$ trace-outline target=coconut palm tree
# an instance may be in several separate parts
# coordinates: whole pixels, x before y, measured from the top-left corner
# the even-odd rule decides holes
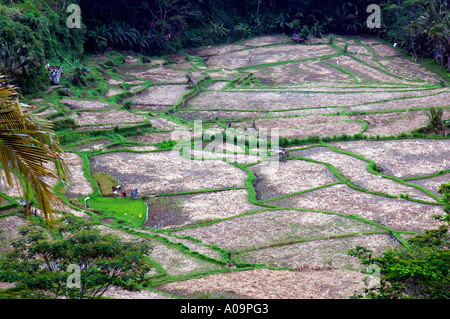
[[[445,61],[444,57],[448,58],[447,59],[447,67],[450,72],[450,10],[448,10],[446,5],[441,7],[441,13],[446,12],[441,20],[431,31],[431,37],[434,38],[437,44],[436,46],[438,47],[443,56],[442,63],[444,65]]]
[[[23,190],[26,202],[27,215],[29,211],[29,204],[32,199],[43,212],[48,226],[54,226],[54,218],[53,209],[61,207],[62,201],[52,188],[45,180],[51,178],[67,182],[68,170],[64,160],[64,152],[52,127],[51,123],[42,117],[31,113],[31,107],[19,102],[19,96],[15,87],[8,85],[5,77],[0,75],[0,165],[3,170],[1,182],[13,187],[13,178],[18,177],[26,181]],[[49,168],[53,162],[55,169]]]
[[[406,29],[414,30],[419,34],[425,36],[428,42],[428,46],[433,52],[442,54],[442,58],[446,57],[448,69],[450,70],[450,11],[446,1],[442,0],[433,0],[429,2],[428,7],[424,8],[424,12],[416,21],[411,23]]]

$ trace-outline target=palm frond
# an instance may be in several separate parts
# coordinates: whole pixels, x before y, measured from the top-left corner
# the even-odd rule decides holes
[[[54,178],[66,181],[69,173],[64,160],[65,155],[57,137],[52,128],[52,124],[42,117],[29,113],[30,109],[27,105],[21,104],[15,87],[6,84],[6,78],[0,75],[0,164],[3,168],[6,182],[13,187],[13,176],[16,174],[21,176],[26,180],[33,192],[34,198],[38,205],[42,210],[47,223],[53,225],[54,220],[53,207],[60,207],[63,203],[51,186],[44,181],[45,178]],[[55,170],[50,169],[44,164],[55,163]],[[28,193],[28,187],[24,188]]]

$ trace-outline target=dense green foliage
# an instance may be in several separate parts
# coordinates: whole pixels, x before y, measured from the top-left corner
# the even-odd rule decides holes
[[[94,298],[103,295],[111,285],[118,286],[131,290],[136,289],[138,284],[142,282],[146,274],[150,269],[149,263],[144,257],[151,249],[148,243],[144,241],[130,243],[121,241],[119,237],[109,233],[103,234],[88,223],[73,217],[68,217],[65,221],[65,227],[52,236],[39,226],[25,226],[20,231],[20,237],[12,244],[13,248],[0,263],[0,281],[17,282],[16,287],[8,291],[2,293],[1,298],[53,298],[57,297],[74,298]],[[76,283],[75,277],[73,282],[69,265],[76,265],[80,268],[79,287],[71,287],[70,283]]]
[[[8,75],[14,84],[19,87],[23,94],[35,93],[49,84],[48,74],[45,68],[46,57],[59,63],[65,58],[80,58],[84,51],[84,29],[67,28],[66,22],[68,15],[60,8],[56,10],[43,1],[12,1],[0,1],[0,45],[1,49],[0,60],[0,74]]]
[[[426,231],[409,239],[407,247],[387,250],[380,257],[372,257],[372,251],[359,246],[349,251],[350,255],[357,256],[364,265],[377,265],[380,269],[380,286],[366,289],[365,295],[354,296],[357,298],[384,299],[411,298],[416,299],[450,299],[450,253],[449,249],[450,239],[448,232],[450,200],[450,184],[442,184],[439,191],[442,195],[445,203],[446,215],[432,216],[443,223],[439,228]]]
[[[370,13],[366,9],[374,1],[364,0],[353,2],[338,0],[317,1],[305,0],[271,1],[254,0],[250,1],[186,0],[133,0],[101,1],[89,0],[55,1],[1,0],[0,5],[0,41],[1,49],[0,73],[9,75],[25,94],[32,93],[48,83],[45,67],[45,56],[61,64],[66,59],[80,59],[84,51],[98,53],[109,49],[130,50],[149,55],[157,55],[177,52],[181,49],[192,48],[222,43],[231,43],[248,36],[279,32],[290,35],[295,32],[306,37],[323,37],[328,34],[359,34],[379,36],[410,52],[415,57],[433,59],[445,66],[450,58],[449,36],[450,18],[447,1],[443,0],[389,0],[381,1],[381,28],[370,28],[366,25]],[[72,3],[78,4],[82,11],[82,27],[78,29],[67,27],[67,6]]]
[[[363,0],[350,2],[341,0],[313,1],[308,0],[272,1],[220,1],[216,0],[202,1],[170,0],[144,1],[140,0],[105,2],[89,0],[80,0],[80,5],[84,8],[93,8],[84,14],[84,22],[90,31],[89,36],[90,49],[113,47],[141,49],[155,53],[163,51],[175,51],[180,48],[204,46],[224,42],[233,42],[243,37],[265,33],[282,32],[289,34],[296,32],[308,37],[334,33],[367,34],[378,36],[396,43],[401,47],[422,57],[442,59],[443,63],[447,63],[444,58],[450,56],[448,45],[449,18],[447,0],[408,0],[404,1],[388,0],[377,2],[381,8],[381,28],[371,28],[367,27],[367,20],[371,12],[366,10],[373,1]],[[128,15],[122,15],[125,10]]]

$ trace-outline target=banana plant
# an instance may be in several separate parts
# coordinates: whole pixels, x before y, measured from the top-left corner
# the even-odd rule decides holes
[[[301,23],[300,19],[294,19],[288,24],[290,29],[293,30],[299,30],[301,27]]]
[[[230,30],[224,27],[223,23],[215,23],[211,21],[210,23],[212,26],[212,31],[214,35],[220,38],[222,38],[227,36]]]
[[[87,38],[91,38],[93,43],[94,43],[94,48],[95,52],[100,52],[107,48],[108,46],[108,39],[106,35],[106,27],[107,26],[103,25],[96,28],[97,29],[87,31],[86,36],[87,34]]]
[[[66,59],[66,60],[72,67],[72,81],[74,85],[87,85],[87,82],[86,78],[88,75],[90,71],[88,67],[82,64],[81,64],[79,60],[77,60],[72,63],[70,62]]]
[[[258,33],[260,35],[262,34],[265,27],[265,18],[264,16],[260,17],[261,16],[257,15],[250,14],[250,21],[253,27]]]
[[[241,34],[242,38],[246,37],[247,36],[251,33],[251,27],[246,23],[240,23],[236,25],[234,29]]]
[[[289,23],[285,16],[284,16],[282,12],[275,20],[274,23],[275,28],[277,28],[282,31],[283,31],[287,28],[289,28]]]

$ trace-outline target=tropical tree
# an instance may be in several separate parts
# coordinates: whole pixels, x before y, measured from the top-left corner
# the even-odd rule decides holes
[[[111,25],[106,31],[106,36],[108,40],[109,45],[120,48],[133,48],[136,44],[139,37],[139,33],[136,29],[116,22]]]
[[[144,282],[145,277],[151,268],[151,261],[146,258],[151,249],[149,242],[144,240],[133,242],[123,242],[118,235],[110,233],[101,233],[99,229],[84,221],[68,215],[63,221],[64,227],[52,238],[43,228],[36,225],[29,225],[18,229],[21,236],[11,242],[12,248],[0,262],[0,281],[15,282],[17,286],[6,293],[4,297],[41,298],[65,298],[69,299],[96,298],[101,297],[112,285],[129,290],[137,289],[139,284]]]
[[[408,25],[406,29],[415,31],[420,36],[427,38],[427,45],[434,58],[442,58],[442,63],[444,66],[446,60],[448,69],[450,70],[450,13],[448,5],[445,0],[433,0],[428,2],[428,6],[423,8],[423,14],[419,16],[417,20]]]
[[[165,35],[175,34],[186,29],[187,27],[187,21],[188,17],[192,17],[198,15],[198,12],[194,9],[192,1],[180,0],[158,0],[150,2],[146,10],[151,16],[150,26]]]
[[[445,5],[441,12],[446,12],[445,16],[441,19],[443,20],[433,28],[431,33],[431,37],[434,38],[437,44],[438,52],[442,54],[442,66],[444,66],[446,60],[448,70],[450,71],[450,12]]]
[[[249,19],[253,28],[257,34],[261,35],[262,34],[265,27],[265,17],[263,16],[257,15],[259,14],[255,15],[250,14]]]
[[[92,30],[87,31],[87,35],[88,43],[92,43],[93,49],[95,53],[103,52],[107,47],[108,45],[108,40],[106,32],[106,27],[105,25],[101,25]]]
[[[442,184],[439,190],[445,206],[443,215],[431,215],[442,224],[436,229],[427,230],[409,239],[404,247],[387,250],[375,258],[371,250],[358,246],[348,251],[349,255],[358,257],[363,265],[376,265],[380,270],[379,285],[367,288],[364,294],[356,295],[352,298],[383,299],[450,299],[450,253],[449,249],[450,243],[449,227],[450,219],[450,184]]]
[[[409,245],[408,249],[403,248],[386,250],[380,257],[372,257],[373,252],[362,247],[358,247],[349,251],[349,255],[356,256],[361,260],[362,264],[379,266],[380,272],[380,281],[377,287],[367,288],[364,295],[358,295],[353,298],[381,299],[446,299],[450,298],[450,276],[449,272],[450,252],[448,249],[449,242],[448,227],[444,227],[439,229],[427,232],[408,241]]]
[[[274,28],[278,30],[283,31],[288,28],[289,28],[289,25],[288,18],[281,12],[275,19],[273,22],[273,28]]]
[[[62,201],[45,179],[61,179],[67,182],[68,171],[64,159],[64,152],[52,127],[51,123],[42,117],[31,113],[32,108],[19,102],[19,96],[15,87],[8,85],[5,77],[0,76],[0,162],[3,174],[1,182],[13,187],[13,178],[18,177],[25,180],[24,191],[27,212],[29,212],[29,204],[32,199],[43,212],[48,225],[54,225],[53,209],[61,207]],[[50,163],[54,163],[55,169],[50,168]]]
[[[334,12],[334,21],[339,31],[347,31],[352,28],[352,24],[355,20],[356,19],[356,15],[352,12],[352,10],[354,6],[351,2],[345,2],[340,6],[336,7],[336,8]]]

